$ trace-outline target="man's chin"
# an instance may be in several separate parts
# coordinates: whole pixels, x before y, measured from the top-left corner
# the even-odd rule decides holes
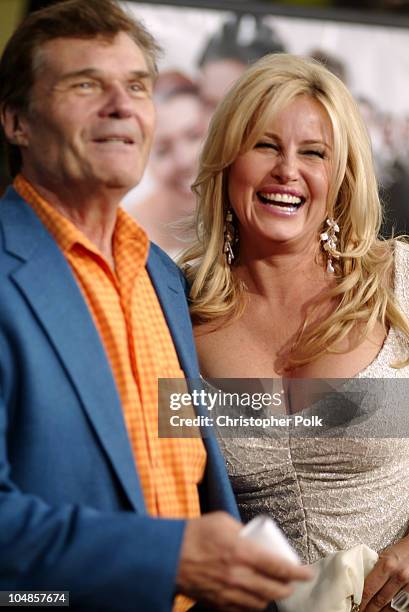
[[[134,173],[107,173],[103,178],[103,182],[104,186],[108,189],[120,191],[127,192],[137,185],[138,185],[141,179],[141,175]]]

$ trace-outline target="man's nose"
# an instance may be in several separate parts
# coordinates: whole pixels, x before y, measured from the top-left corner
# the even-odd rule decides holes
[[[133,115],[134,109],[134,102],[130,94],[123,85],[117,84],[112,84],[106,94],[106,100],[100,112],[101,115],[106,117],[127,118]]]

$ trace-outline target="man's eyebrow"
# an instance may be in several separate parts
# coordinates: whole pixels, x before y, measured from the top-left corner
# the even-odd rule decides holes
[[[100,78],[104,76],[104,72],[96,68],[91,67],[80,70],[68,72],[62,75],[58,80],[59,82],[69,80],[80,77]],[[152,80],[152,76],[149,71],[145,70],[132,70],[127,73],[126,78],[129,79],[133,79]]]

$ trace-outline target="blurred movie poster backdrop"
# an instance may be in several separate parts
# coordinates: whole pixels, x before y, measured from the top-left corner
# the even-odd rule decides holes
[[[382,198],[386,209],[383,234],[409,232],[409,79],[409,28],[335,21],[288,16],[274,15],[274,5],[265,5],[265,13],[251,14],[251,2],[242,3],[238,13],[228,10],[133,2],[124,2],[128,9],[134,12],[156,36],[165,51],[159,65],[160,71],[154,94],[158,112],[157,132],[146,175],[141,185],[127,195],[124,205],[144,226],[153,240],[174,257],[188,244],[189,238],[183,223],[194,211],[195,202],[190,187],[196,175],[198,155],[211,115],[222,96],[247,65],[267,53],[287,52],[314,57],[324,63],[345,82],[359,102],[371,136]]]
[[[238,12],[182,6],[125,2],[129,9],[135,13],[156,36],[164,50],[160,65],[160,74],[154,92],[158,115],[157,132],[147,172],[142,184],[127,196],[124,205],[147,230],[151,238],[174,257],[190,242],[185,222],[194,211],[195,202],[190,186],[196,175],[198,157],[208,122],[219,100],[247,65],[267,53],[286,52],[316,57],[346,83],[359,102],[371,136],[381,192],[386,211],[383,234],[409,232],[409,79],[409,28],[273,15],[274,6],[265,8],[265,14],[251,12],[251,2],[240,4]]]

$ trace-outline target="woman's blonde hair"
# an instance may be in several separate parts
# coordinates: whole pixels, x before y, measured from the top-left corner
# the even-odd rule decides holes
[[[290,356],[288,366],[292,367],[312,361],[345,339],[358,324],[364,324],[361,338],[370,332],[378,320],[387,328],[393,324],[409,337],[409,322],[396,304],[390,280],[394,256],[393,241],[378,240],[382,217],[369,137],[356,103],[343,83],[318,62],[286,54],[273,54],[264,57],[247,69],[216,109],[201,156],[198,177],[192,188],[198,197],[196,224],[197,242],[184,253],[180,261],[191,283],[191,313],[195,321],[230,320],[241,315],[245,302],[245,288],[233,274],[223,252],[225,215],[229,206],[227,185],[229,168],[239,155],[251,149],[266,130],[267,123],[298,96],[307,95],[321,103],[331,122],[333,135],[332,171],[327,206],[327,216],[335,218],[340,228],[336,266],[337,285],[328,292],[325,299],[338,298],[338,307],[326,320],[312,324],[308,315]]]

